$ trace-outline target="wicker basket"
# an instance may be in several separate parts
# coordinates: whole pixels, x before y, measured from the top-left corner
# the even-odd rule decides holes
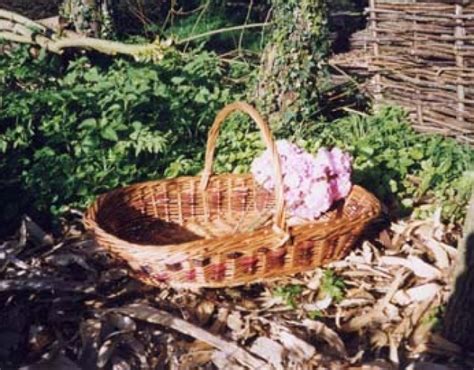
[[[225,107],[217,116],[209,134],[204,173],[198,177],[188,177],[140,183],[113,191],[99,197],[85,214],[85,226],[92,231],[99,245],[107,249],[118,258],[128,263],[137,278],[149,284],[156,285],[166,281],[174,286],[189,287],[213,287],[232,286],[261,281],[308,270],[344,256],[359,237],[363,230],[380,212],[380,205],[376,198],[360,187],[354,185],[349,197],[337,204],[319,220],[291,227],[286,226],[280,163],[270,130],[258,113],[247,103],[234,103]],[[266,191],[255,182],[251,174],[240,175],[228,174],[211,176],[212,164],[219,127],[226,117],[236,109],[245,112],[251,116],[261,130],[267,147],[272,150],[276,181],[275,195]]]

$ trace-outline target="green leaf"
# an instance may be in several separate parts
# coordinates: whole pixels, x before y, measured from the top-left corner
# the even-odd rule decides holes
[[[173,77],[172,79],[171,77],[171,82],[175,85],[179,85],[186,80],[184,77]]]
[[[84,120],[79,124],[78,128],[81,129],[92,129],[97,127],[97,120],[94,118],[89,118]]]
[[[424,155],[422,150],[417,148],[413,148],[410,152],[411,156],[414,160],[419,160],[423,159]]]
[[[374,149],[370,146],[364,146],[359,149],[361,153],[366,154],[368,156],[372,156],[374,153]]]
[[[395,193],[398,191],[398,185],[396,181],[392,179],[389,180],[389,185],[392,192]]]
[[[209,91],[206,87],[202,87],[199,91],[197,95],[195,96],[194,101],[198,103],[206,103],[208,99],[209,95]]]
[[[115,142],[118,141],[118,136],[116,132],[112,127],[108,126],[108,127],[103,128],[101,132],[101,137],[107,140]]]
[[[452,163],[452,159],[449,157],[442,161],[442,162],[440,166],[438,167],[437,172],[440,174],[445,174],[451,169]]]
[[[293,308],[296,308],[296,298],[300,296],[303,291],[303,287],[301,285],[289,284],[288,285],[281,287],[277,287],[273,292],[274,296],[281,297],[285,302],[285,303]]]
[[[413,199],[407,198],[406,198],[401,201],[403,202],[401,202],[404,207],[408,208],[412,208],[413,206]]]
[[[97,82],[100,80],[100,76],[98,71],[97,68],[91,68],[85,73],[84,78],[87,82]]]
[[[330,269],[324,271],[323,276],[321,280],[321,285],[320,289],[322,293],[328,295],[333,298],[335,302],[339,302],[343,299],[344,295],[345,284],[343,280],[339,277]]]

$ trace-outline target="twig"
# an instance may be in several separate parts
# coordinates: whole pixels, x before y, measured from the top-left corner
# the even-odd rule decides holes
[[[267,24],[267,23],[269,24],[271,23],[270,20],[273,9],[273,7],[272,7],[268,10],[264,23]],[[262,50],[263,48],[264,42],[264,38],[265,28],[262,28],[261,35],[260,46]]]
[[[357,316],[344,325],[344,331],[358,331],[366,326],[371,324],[378,323],[386,318],[384,310],[399,288],[410,274],[403,269],[399,269],[397,273],[388,289],[388,290],[384,297],[379,300],[373,307],[371,311],[366,314],[362,316]]]
[[[251,12],[253,7],[254,2],[255,1],[251,0],[249,4],[246,16],[244,23],[244,25],[248,24],[248,20],[249,20]],[[242,30],[239,37],[238,47],[239,55],[242,46],[243,38],[245,30],[246,29],[242,29]]]
[[[359,115],[363,117],[367,117],[370,116],[366,113],[362,112],[358,110],[347,107],[343,107],[342,110],[346,111],[346,112]]]
[[[61,54],[65,48],[79,48],[95,50],[104,54],[111,55],[122,54],[131,56],[137,59],[151,59],[155,61],[161,60],[166,49],[170,47],[171,42],[165,42],[161,43],[158,39],[152,43],[139,45],[132,45],[119,42],[81,36],[71,32],[66,33],[65,36],[60,37],[51,30],[40,24],[30,20],[15,13],[0,9],[0,19],[5,19],[12,22],[12,30],[7,32],[0,32],[0,39],[21,43],[37,45],[54,53]],[[192,36],[175,42],[175,45],[189,44],[189,42],[202,38],[221,33],[244,29],[265,27],[269,25],[268,23],[256,23],[219,29]],[[41,33],[35,34],[32,30]],[[13,29],[18,25],[18,29]]]
[[[353,78],[352,76],[347,73],[336,64],[330,61],[327,64],[332,68],[336,70],[336,71],[340,73],[344,76],[351,82],[356,86],[359,91],[362,91],[362,88],[358,81]]]
[[[170,3],[170,10],[169,10],[165,19],[163,23],[162,27],[163,31],[166,27],[171,18],[173,18],[174,10],[175,5],[176,7],[176,0],[171,0]],[[172,20],[171,23],[173,23]]]
[[[186,38],[175,42],[176,45],[184,44],[197,39],[206,37],[221,33],[228,32],[245,29],[254,28],[258,28],[267,27],[271,25],[271,23],[266,22],[268,23],[257,23],[245,25],[228,27],[215,30],[207,32],[197,35]]]
[[[195,30],[197,26],[202,18],[204,14],[207,10],[210,4],[210,0],[208,0],[204,5],[203,9],[201,10],[191,31],[191,35]],[[189,45],[189,41],[187,41],[184,47],[184,51],[186,51]]]
[[[204,5],[201,5],[194,9],[187,11],[182,10],[182,8],[179,10],[172,10],[173,14],[180,16],[188,16],[190,15],[198,12],[205,7],[205,3]]]

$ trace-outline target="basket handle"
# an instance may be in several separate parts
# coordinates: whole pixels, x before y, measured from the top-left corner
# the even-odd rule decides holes
[[[284,201],[283,194],[283,181],[280,160],[270,129],[261,116],[251,105],[243,102],[235,102],[224,107],[217,115],[209,132],[206,150],[205,165],[201,178],[200,187],[203,191],[207,188],[212,171],[213,160],[216,146],[216,142],[221,124],[229,115],[235,111],[241,111],[246,113],[255,121],[261,132],[265,144],[272,154],[272,159],[274,168],[275,180],[275,197],[276,211],[274,219],[274,223],[281,231],[285,231]]]

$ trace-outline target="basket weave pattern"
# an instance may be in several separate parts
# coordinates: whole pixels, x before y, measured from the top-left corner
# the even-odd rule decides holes
[[[85,226],[92,231],[99,245],[107,249],[117,257],[128,263],[137,278],[149,284],[156,285],[167,282],[174,286],[189,287],[213,287],[232,286],[261,281],[310,269],[345,256],[367,225],[380,214],[380,205],[376,198],[360,187],[354,186],[349,196],[318,220],[294,226],[287,226],[284,210],[281,169],[275,145],[267,125],[252,107],[244,103],[232,103],[219,113],[210,132],[206,155],[206,164],[202,176],[180,178],[147,182],[133,185],[110,192],[99,197],[85,214]],[[241,110],[249,114],[260,128],[267,146],[272,150],[276,179],[275,194],[270,193],[258,185],[250,174],[240,175],[228,174],[211,176],[214,152],[219,127],[226,117],[235,110]]]

